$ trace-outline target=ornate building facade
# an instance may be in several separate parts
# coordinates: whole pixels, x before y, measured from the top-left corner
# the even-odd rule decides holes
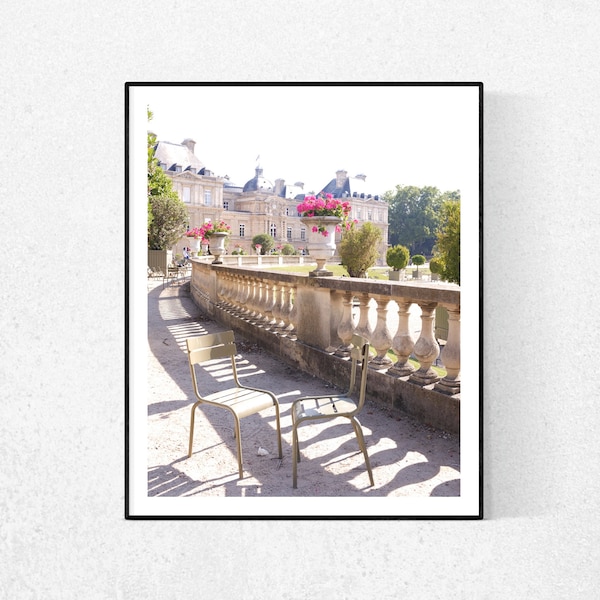
[[[195,154],[195,141],[187,139],[180,144],[158,141],[155,147],[155,155],[161,167],[172,180],[173,186],[188,209],[189,228],[198,227],[208,221],[217,222],[223,220],[232,228],[228,248],[229,254],[238,248],[252,254],[251,240],[255,235],[266,233],[274,238],[278,247],[290,243],[297,251],[306,248],[307,232],[297,211],[297,206],[305,197],[303,182],[288,184],[283,179],[269,180],[264,177],[262,167],[256,166],[254,177],[241,186],[224,177],[217,176],[200,161]],[[356,219],[359,225],[369,221],[382,230],[382,242],[380,252],[380,263],[385,264],[388,235],[388,205],[378,194],[368,190],[366,176],[361,174],[350,178],[345,170],[339,170],[334,178],[320,190],[340,199],[349,201],[352,207],[352,218]],[[184,236],[174,248],[174,254],[181,254],[188,241]]]

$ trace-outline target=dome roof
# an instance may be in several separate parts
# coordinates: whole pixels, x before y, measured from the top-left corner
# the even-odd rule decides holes
[[[243,192],[261,191],[266,192],[273,192],[274,186],[272,182],[268,180],[263,177],[263,171],[261,167],[257,167],[255,177],[250,180],[245,184],[243,188]]]

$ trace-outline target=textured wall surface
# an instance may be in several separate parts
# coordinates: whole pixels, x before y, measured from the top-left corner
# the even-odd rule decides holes
[[[3,249],[1,298],[0,427],[0,597],[57,599],[270,598],[597,598],[600,521],[597,508],[600,492],[597,394],[598,323],[587,315],[596,314],[598,194],[600,6],[592,1],[457,2],[329,1],[240,3],[229,0],[112,3],[101,0],[91,4],[66,0],[56,12],[52,4],[8,2],[0,26],[3,73],[0,89]],[[485,521],[314,522],[211,522],[127,521],[123,520],[124,398],[124,81],[254,80],[275,81],[484,81],[485,93]]]

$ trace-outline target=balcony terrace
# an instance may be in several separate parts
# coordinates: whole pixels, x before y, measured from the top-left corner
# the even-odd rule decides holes
[[[268,311],[256,310],[257,301],[246,299],[243,306],[232,300],[233,291],[249,293],[247,286],[233,286],[233,281],[264,285],[265,291],[278,284],[280,293],[271,297],[283,297],[287,303],[297,292],[296,308],[313,289],[334,298],[347,292],[344,288],[318,286],[307,278],[236,267],[214,266],[195,260],[192,281],[180,281],[164,286],[161,281],[148,281],[148,379],[147,448],[148,481],[146,494],[153,500],[187,498],[185,510],[193,513],[207,510],[204,502],[199,509],[192,498],[218,501],[223,498],[262,497],[287,499],[273,508],[287,514],[299,507],[291,503],[306,497],[333,498],[340,496],[360,498],[387,497],[407,500],[440,497],[457,500],[461,493],[461,458],[459,436],[451,431],[432,427],[394,408],[399,403],[383,395],[375,402],[370,391],[361,419],[376,485],[370,488],[364,462],[349,424],[337,422],[304,425],[300,433],[301,460],[297,490],[292,488],[290,405],[302,395],[331,393],[334,379],[346,387],[345,358],[300,340],[307,335],[293,312],[269,305]],[[283,460],[276,456],[274,412],[268,410],[241,421],[245,478],[238,479],[233,423],[225,412],[205,407],[196,412],[196,439],[193,457],[187,458],[190,411],[194,399],[185,351],[185,338],[219,331],[234,326],[239,355],[238,372],[247,385],[270,389],[277,395],[281,408]],[[211,392],[228,383],[227,365],[207,365],[205,386]],[[385,376],[390,381],[403,380],[374,368],[369,374],[369,380]],[[326,357],[337,366],[329,373],[318,363]],[[439,399],[457,403],[459,398],[433,392]],[[219,502],[214,513],[222,515],[227,505]],[[344,315],[344,303],[336,308],[338,316]],[[405,383],[419,393],[421,385]],[[347,282],[331,280],[328,285],[341,285]],[[268,451],[268,455],[257,455],[259,447]],[[318,342],[324,344],[326,336],[321,333]],[[272,324],[273,312],[279,321]],[[287,355],[276,353],[281,347]]]

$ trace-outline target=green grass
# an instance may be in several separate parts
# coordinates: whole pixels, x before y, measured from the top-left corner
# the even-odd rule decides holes
[[[263,265],[261,269],[269,271],[279,271],[297,274],[307,274],[316,268],[315,264],[305,264],[303,265]],[[384,268],[373,268],[368,270],[368,277],[372,279],[388,280],[388,267]],[[330,271],[333,272],[334,276],[349,276],[346,268],[339,264],[332,264],[326,263],[325,268]]]

